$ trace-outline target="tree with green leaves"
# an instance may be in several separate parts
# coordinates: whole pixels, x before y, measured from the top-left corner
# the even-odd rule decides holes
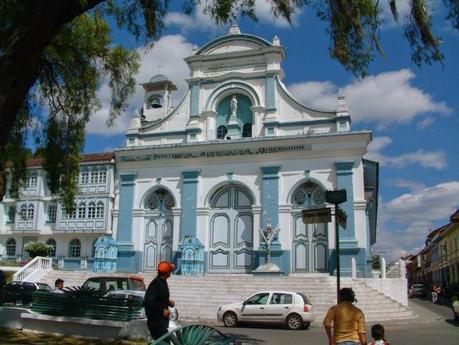
[[[40,147],[50,189],[55,195],[60,195],[68,212],[74,208],[73,201],[77,188],[75,179],[85,140],[85,126],[91,114],[101,106],[95,92],[103,81],[108,79],[112,94],[109,124],[125,110],[127,101],[135,87],[134,77],[139,67],[137,54],[125,47],[113,45],[111,28],[108,20],[113,17],[118,27],[128,30],[136,39],[151,43],[160,37],[171,0],[1,0],[0,8],[0,202],[5,194],[6,182],[5,161],[12,161],[11,193],[14,197],[25,176],[26,140],[34,137]],[[381,23],[382,0],[269,0],[274,17],[283,17],[290,23],[294,12],[305,6],[314,9],[317,17],[327,23],[330,40],[330,56],[338,61],[348,70],[360,77],[367,76],[369,66],[377,53],[383,51],[379,41]],[[431,11],[426,0],[410,0],[411,10],[404,34],[412,48],[412,61],[417,65],[443,61],[439,39],[432,31]],[[181,0],[185,14],[191,14],[202,1],[205,12],[219,24],[233,22],[240,16],[248,16],[256,21],[255,0]],[[442,0],[453,29],[459,29],[459,0]],[[388,0],[394,19],[398,19],[397,0]],[[42,116],[43,127],[35,130],[31,129],[34,119]]]

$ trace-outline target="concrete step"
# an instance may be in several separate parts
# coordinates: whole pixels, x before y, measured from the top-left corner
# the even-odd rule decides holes
[[[215,323],[217,310],[222,305],[241,301],[253,294],[260,291],[274,290],[293,291],[304,293],[310,299],[315,315],[315,322],[320,325],[329,307],[336,303],[336,278],[327,276],[313,277],[302,276],[276,277],[266,277],[246,275],[224,275],[210,274],[202,277],[188,277],[173,275],[168,281],[172,297],[176,302],[182,320],[188,322],[204,322]],[[353,287],[358,301],[356,305],[363,311],[368,322],[404,320],[416,317],[411,310],[363,283],[349,278],[342,278],[341,287]],[[114,273],[110,274],[85,271],[51,271],[40,280],[52,286],[57,278],[65,279],[65,286],[80,286],[88,277],[104,275],[128,276],[128,273]],[[150,273],[138,273],[144,277],[146,287],[156,275]]]

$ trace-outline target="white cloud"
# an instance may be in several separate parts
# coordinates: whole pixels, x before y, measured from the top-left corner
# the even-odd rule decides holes
[[[193,31],[215,32],[221,31],[230,25],[220,25],[216,24],[214,20],[208,15],[203,12],[205,4],[206,3],[202,2],[198,4],[197,3],[195,11],[189,15],[179,12],[171,12],[166,15],[165,22],[166,26],[170,26],[175,25],[180,27],[182,33]]]
[[[424,119],[417,123],[416,127],[421,130],[426,128],[428,127],[435,122],[435,118],[431,117],[428,117]]]
[[[223,25],[219,25],[208,15],[204,13],[205,1],[197,4],[194,12],[189,15],[179,12],[170,12],[166,17],[165,22],[166,26],[170,26],[175,25],[180,27],[182,33],[192,31],[217,32],[222,31],[228,28],[230,24]],[[283,17],[275,18],[273,14],[271,2],[263,0],[256,0],[255,5],[255,14],[259,23],[272,25],[276,27],[290,27],[290,24]],[[291,18],[293,25],[298,25],[298,18],[301,13],[301,8],[295,8],[294,12]]]
[[[384,208],[384,218],[403,224],[410,224],[417,221],[433,222],[441,220],[448,221],[449,217],[459,206],[459,181],[451,181],[442,183],[414,192],[406,193],[388,202]]]
[[[424,247],[424,243],[428,234],[433,230],[449,222],[449,218],[459,206],[459,181],[451,181],[442,183],[432,186],[413,189],[412,192],[403,194],[386,203],[380,200],[379,205],[377,238],[373,250],[379,253],[389,261],[393,261],[409,253],[415,253]]]
[[[270,1],[262,0],[256,0],[255,9],[255,13],[259,22],[261,23],[268,24],[279,27],[290,27],[290,25],[286,19],[282,17],[276,18],[274,17],[272,9],[272,5]],[[292,17],[291,15],[292,25],[299,25],[298,19],[301,12],[301,8],[295,8]]]
[[[356,80],[342,88],[340,92],[345,95],[352,119],[356,122],[373,122],[385,126],[392,123],[405,123],[409,122],[418,116],[426,113],[451,114],[451,109],[443,102],[435,102],[430,94],[412,85],[415,75],[410,69],[402,69],[398,71],[380,73],[361,80]],[[338,87],[331,82],[309,82],[292,84],[289,88],[296,97],[305,104],[315,107],[330,109],[335,109],[338,92]]]
[[[412,152],[402,154],[398,156],[391,156],[380,153],[384,148],[392,143],[392,138],[385,136],[382,137],[375,137],[368,147],[368,152],[365,157],[365,158],[379,162],[382,166],[390,166],[396,168],[403,168],[409,165],[417,164],[425,168],[434,168],[440,170],[447,166],[446,156],[445,152],[440,150],[436,151],[431,151],[419,150]]]
[[[131,116],[136,109],[142,106],[143,102],[144,92],[143,88],[140,84],[148,81],[155,75],[159,73],[166,75],[177,86],[178,90],[173,93],[173,104],[177,103],[186,91],[187,85],[184,79],[189,73],[188,67],[183,60],[184,57],[191,55],[194,46],[182,36],[178,35],[163,36],[151,49],[137,49],[141,56],[141,66],[136,78],[138,84],[134,95],[130,100],[127,111],[119,118],[115,122],[114,126],[107,128],[106,121],[108,119],[110,104],[110,90],[107,84],[103,84],[98,93],[101,100],[102,106],[101,110],[92,115],[91,119],[86,127],[88,134],[101,134],[109,136],[115,134],[124,133],[128,127],[130,122]]]
[[[422,182],[408,180],[402,179],[395,179],[390,181],[390,185],[401,188],[407,188],[411,191],[414,192],[418,192],[426,188],[425,184],[421,183]]]
[[[399,25],[404,25],[408,20],[409,15],[411,10],[410,5],[410,0],[397,0],[397,10],[399,17],[398,24],[395,20],[390,9],[389,1],[380,2],[381,10],[382,8],[381,18],[384,22],[381,29],[389,29],[395,27]]]

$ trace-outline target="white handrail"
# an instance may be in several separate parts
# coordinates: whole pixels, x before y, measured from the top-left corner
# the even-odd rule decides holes
[[[13,281],[25,281],[29,277],[35,272],[39,270],[44,271],[48,271],[52,270],[52,259],[44,257],[37,256],[25,266],[13,275]]]

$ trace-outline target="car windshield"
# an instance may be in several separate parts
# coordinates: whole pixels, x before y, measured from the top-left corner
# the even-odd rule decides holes
[[[123,290],[146,291],[144,281],[140,279],[126,278],[115,278],[117,277],[111,278],[106,277],[104,278],[91,278],[86,281],[82,286],[85,287],[92,288],[96,290],[106,290],[110,291],[117,290]]]

